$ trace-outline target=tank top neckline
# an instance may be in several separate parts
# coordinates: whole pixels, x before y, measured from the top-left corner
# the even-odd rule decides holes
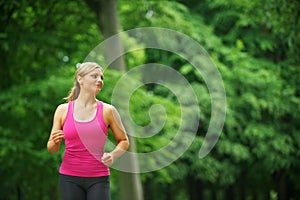
[[[74,107],[75,101],[72,101],[71,103],[72,117],[76,123],[89,123],[95,120],[98,114],[99,108],[99,100],[97,100],[97,105],[96,110],[93,115],[93,116],[86,120],[80,120],[76,118],[74,111]]]

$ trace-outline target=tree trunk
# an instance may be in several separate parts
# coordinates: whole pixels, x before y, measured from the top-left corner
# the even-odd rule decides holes
[[[275,178],[276,190],[278,194],[278,200],[286,200],[288,199],[287,196],[286,178],[285,174],[280,170],[274,174]]]
[[[101,29],[104,36],[104,40],[118,33],[120,29],[120,25],[118,15],[117,4],[116,0],[100,0],[100,5],[101,11],[99,14],[99,26]],[[110,64],[109,68],[122,71],[125,71],[126,68],[124,59],[122,55],[123,51],[123,48],[120,37],[115,37],[113,42],[112,45],[106,46],[105,47],[105,56],[107,60],[112,60],[112,58],[116,55],[120,55],[120,57],[116,59],[113,63]]]
[[[120,27],[119,19],[118,15],[117,4],[116,0],[85,0],[85,1],[92,11],[94,11],[96,15],[97,19],[96,19],[98,23],[97,24],[104,37],[104,39],[106,39],[110,37],[119,33]],[[108,68],[113,69],[121,71],[125,71],[126,68],[124,59],[122,55],[123,49],[122,42],[121,44],[121,39],[118,37],[114,37],[114,40],[109,43],[109,45],[104,46],[105,50],[105,57],[107,61],[112,61],[113,59],[112,58],[116,55],[120,55],[115,61],[111,63],[110,62]]]
[[[119,31],[120,27],[118,15],[117,4],[116,0],[84,0],[93,12],[94,11],[96,15],[98,23],[97,24],[105,39],[117,34]],[[131,173],[119,172],[120,186],[120,200],[143,200],[143,193],[141,181],[139,173]],[[120,37],[114,37],[114,41],[108,46],[105,46],[105,57],[107,61],[112,61],[112,58],[116,55],[123,55],[123,48]],[[125,71],[126,68],[124,58],[125,57],[121,56],[113,62],[108,66],[109,68],[121,71]],[[136,172],[140,171],[137,169],[138,165],[138,161],[133,157],[131,157],[130,163],[132,171]],[[135,143],[134,138],[129,137],[130,141],[130,147],[129,151],[136,152]],[[127,132],[130,132],[130,124],[124,119],[124,126],[128,128],[126,128]]]
[[[188,187],[187,189],[189,197],[190,200],[194,200],[205,199],[203,195],[203,187],[202,183],[198,180],[196,180],[194,176],[190,175],[189,175],[186,182],[187,182]]]
[[[234,200],[235,199],[234,196],[233,186],[229,186],[224,192],[225,192],[225,198],[223,199],[228,200]]]
[[[125,200],[142,200],[144,199],[143,195],[143,191],[139,173],[131,173],[123,172],[119,171],[120,177],[120,198],[118,199]],[[137,171],[138,164],[136,159],[130,155],[129,160],[130,164],[133,171]],[[135,139],[130,137],[130,147],[129,151],[132,152],[136,152],[136,149],[134,140]]]

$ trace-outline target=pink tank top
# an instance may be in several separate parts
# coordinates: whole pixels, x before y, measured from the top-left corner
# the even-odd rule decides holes
[[[86,177],[93,177],[106,176],[110,175],[109,168],[101,162],[101,158],[104,152],[104,144],[105,146],[108,130],[108,129],[104,122],[103,115],[103,104],[101,101],[97,101],[98,104],[96,114],[92,120],[86,122],[76,121],[74,118],[73,113],[74,101],[70,101],[68,105],[68,109],[66,118],[63,126],[64,138],[66,147],[63,158],[60,168],[59,172],[66,175]]]

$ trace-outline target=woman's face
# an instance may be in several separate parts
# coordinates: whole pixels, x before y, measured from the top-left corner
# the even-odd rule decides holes
[[[103,73],[101,69],[96,69],[83,76],[84,77],[79,77],[78,81],[79,81],[81,87],[81,91],[93,92],[96,94],[100,91],[104,83],[103,80]]]

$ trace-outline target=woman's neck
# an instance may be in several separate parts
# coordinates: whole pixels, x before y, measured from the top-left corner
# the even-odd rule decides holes
[[[88,94],[80,93],[77,99],[76,100],[77,103],[84,107],[87,107],[94,104],[96,101],[96,97],[93,95]]]
[[[75,119],[78,121],[82,121],[84,122],[89,121],[94,118],[95,114],[96,116],[97,106],[97,98],[96,100],[95,96],[83,95],[79,95],[77,99],[75,100],[73,110],[74,119]]]

